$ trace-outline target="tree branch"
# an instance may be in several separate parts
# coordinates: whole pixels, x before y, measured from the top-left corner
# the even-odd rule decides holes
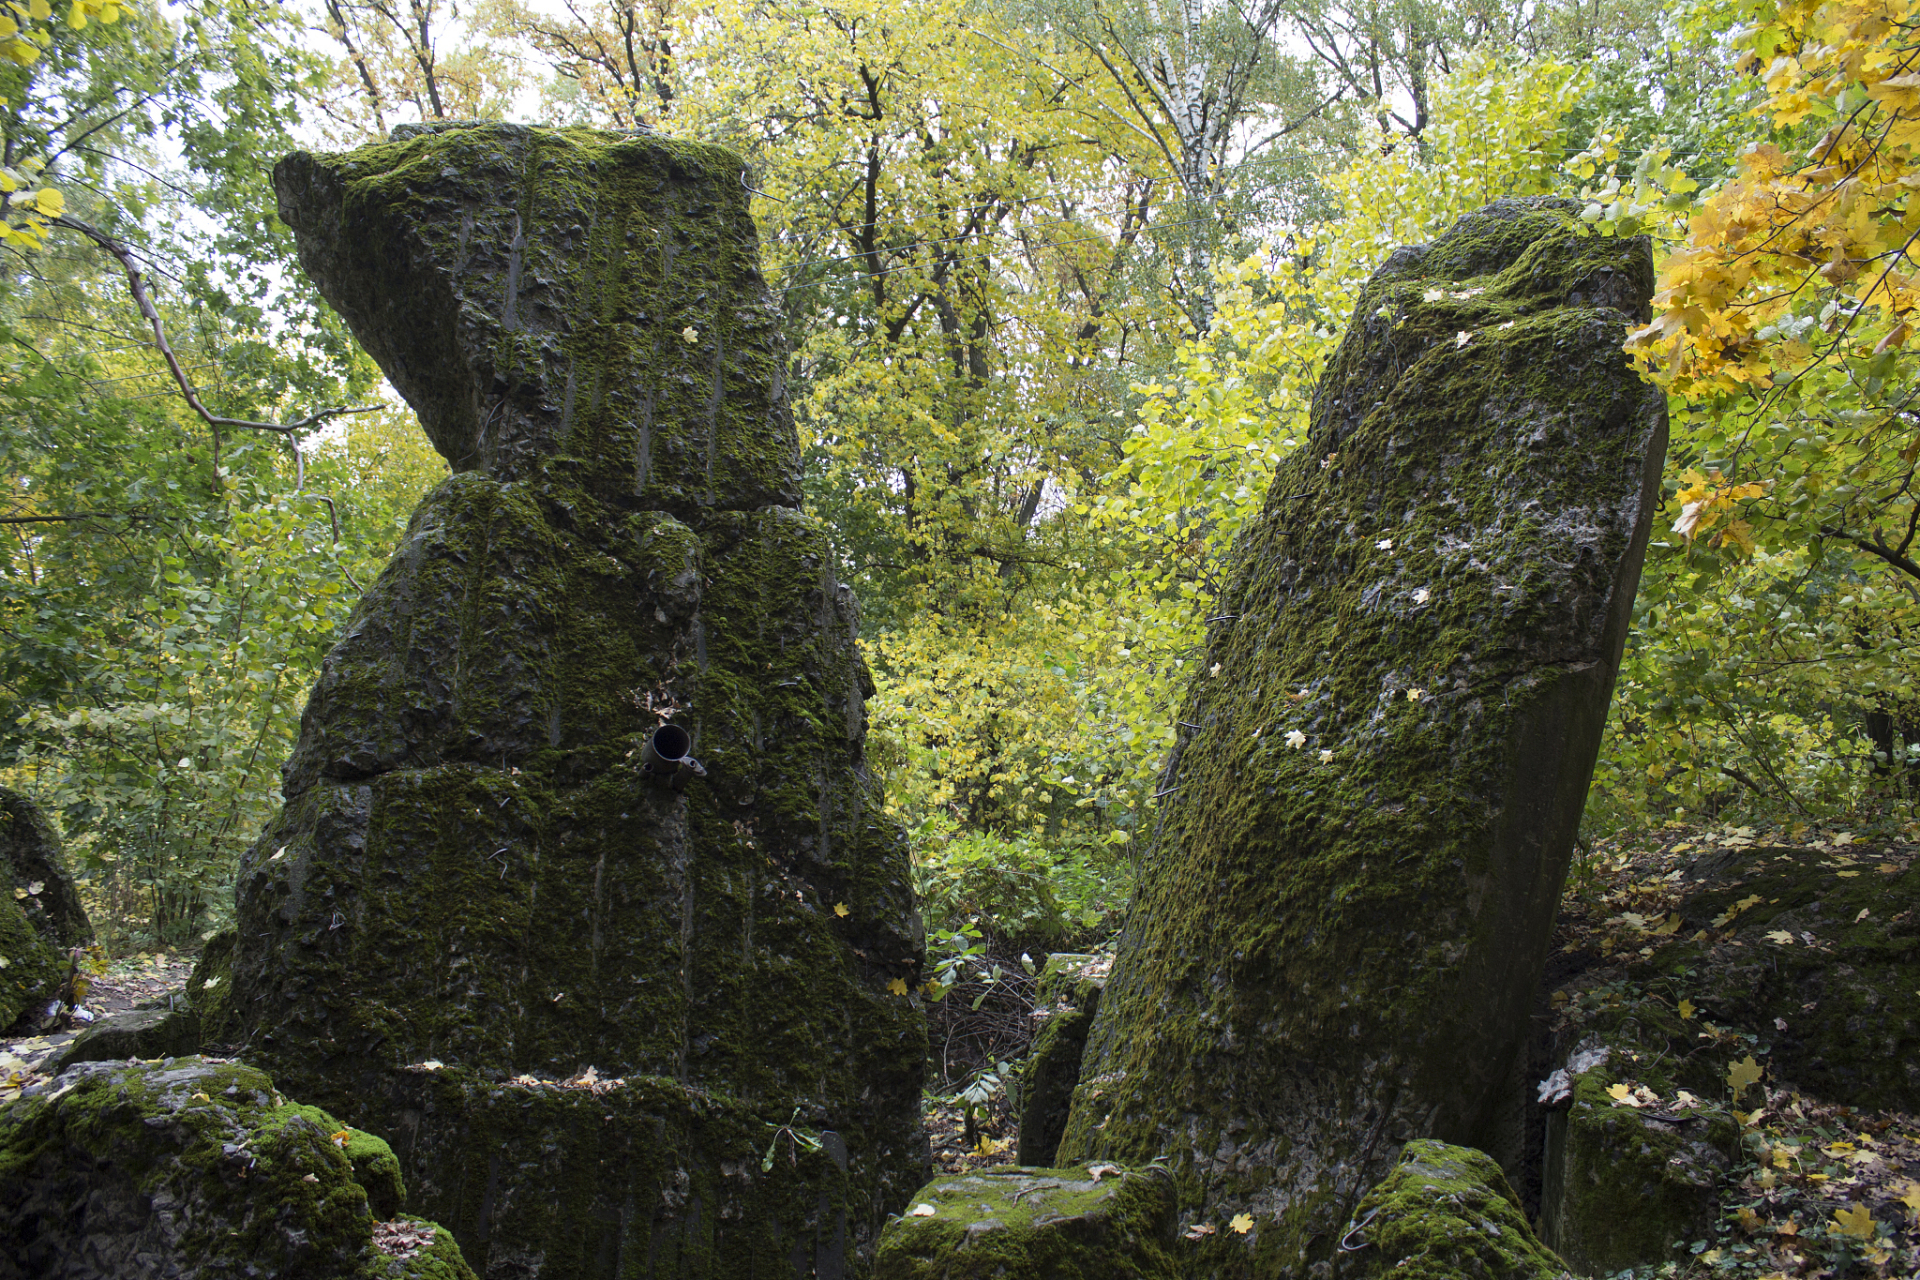
[[[50,219],[51,224],[84,235],[116,258],[122,267],[137,308],[150,325],[157,349],[161,352],[185,400],[207,424],[217,429],[222,427],[278,433],[288,438],[298,454],[297,434],[317,426],[334,417],[375,411],[381,406],[341,407],[323,409],[291,423],[273,423],[224,417],[213,414],[204,406],[167,339],[162,320],[147,293],[144,277],[134,262],[132,250],[122,242],[89,224],[64,216]]]

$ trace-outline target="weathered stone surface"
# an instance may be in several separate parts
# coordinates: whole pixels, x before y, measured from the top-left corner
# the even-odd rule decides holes
[[[37,806],[22,794],[0,786],[0,868],[11,875],[10,897],[18,890],[27,891],[16,899],[37,931],[53,945],[62,948],[84,947],[93,943],[93,929],[61,856],[58,839]]]
[[[131,1010],[107,1016],[86,1029],[65,1047],[55,1060],[60,1070],[77,1063],[180,1056],[196,1052],[199,1047],[197,1025],[193,1020],[176,1015],[174,1011],[163,1007]]]
[[[599,1274],[616,1257],[661,1276],[732,1275],[815,1257],[822,1276],[865,1270],[882,1221],[926,1175],[919,1105],[925,1019],[909,996],[924,951],[901,838],[864,763],[866,671],[854,645],[855,605],[835,579],[826,529],[797,509],[797,448],[782,389],[777,317],[761,277],[737,159],[722,150],[626,135],[493,125],[420,131],[342,156],[291,156],[275,178],[306,267],[416,409],[457,473],[424,500],[394,556],[325,662],[284,777],[285,808],[241,863],[238,928],[223,989],[209,964],[193,1001],[208,1038],[237,1041],[294,1092],[392,1140],[420,1208],[449,1224],[482,1274],[534,1278]],[[676,791],[643,769],[647,736],[667,721],[689,735],[706,775]],[[814,1157],[760,1171],[761,1154],[785,1124],[833,1136]],[[584,1079],[621,1078],[617,1096],[509,1083]]]
[[[1546,1085],[1550,1092],[1565,1091],[1548,1117],[1540,1215],[1544,1240],[1581,1273],[1594,1276],[1671,1261],[1674,1242],[1706,1237],[1722,1210],[1720,1194],[1738,1155],[1740,1125],[1724,1106],[1697,1101],[1683,1110],[1649,1109],[1613,1098],[1607,1090],[1621,1082],[1649,1084],[1666,1094],[1674,1090],[1673,1068],[1690,1066],[1681,1058],[1668,1065],[1663,1054],[1625,1034],[1609,1044],[1596,1034],[1583,1041]],[[1724,1077],[1713,1085],[1695,1083],[1706,1097],[1725,1096]]]
[[[1652,276],[1647,243],[1584,236],[1565,202],[1503,201],[1467,217],[1431,246],[1397,251],[1363,291],[1351,329],[1319,385],[1307,443],[1280,466],[1262,514],[1246,531],[1181,722],[1186,725],[1163,782],[1169,798],[1089,1041],[1061,1159],[1168,1157],[1210,1220],[1252,1213],[1261,1244],[1210,1240],[1200,1264],[1219,1275],[1292,1275],[1328,1257],[1360,1197],[1388,1172],[1402,1144],[1426,1136],[1474,1146],[1491,1126],[1524,1035],[1624,639],[1665,445],[1665,399],[1630,370],[1619,342],[1647,304]]]
[[[317,1108],[288,1103],[259,1070],[218,1060],[179,1058],[161,1062],[77,1065],[0,1110],[0,1280],[194,1280],[199,1277],[275,1277],[282,1280],[472,1280],[451,1233],[398,1213],[404,1196],[393,1155],[380,1140],[348,1128]]]
[[[1358,1277],[1393,1277],[1397,1280],[1552,1280],[1570,1275],[1567,1265],[1539,1241],[1496,1162],[1483,1152],[1430,1140],[1414,1140],[1403,1147],[1399,1165],[1361,1201],[1338,1246],[1341,1274]]]
[[[939,1179],[919,1190],[907,1215],[888,1224],[881,1241],[874,1280],[1177,1280],[1185,1275],[1175,1261],[1175,1195],[1172,1178],[1159,1168],[1124,1170],[1106,1168],[1010,1168]]]
[[[29,1013],[36,1014],[53,997],[69,972],[68,949],[91,943],[93,931],[77,894],[61,862],[57,839],[33,802],[11,789],[0,788],[0,960],[0,1029],[5,1029]]]
[[[1075,1087],[1078,1083],[1085,1042],[1105,984],[1105,969],[1088,954],[1056,953],[1049,957],[1036,986],[1035,1013],[1046,1013],[1018,1076],[1019,1117],[1017,1163],[1024,1166],[1051,1166],[1063,1135]]]

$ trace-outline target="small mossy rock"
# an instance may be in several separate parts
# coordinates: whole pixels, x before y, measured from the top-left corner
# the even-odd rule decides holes
[[[0,887],[16,900],[42,937],[55,947],[65,949],[88,946],[94,941],[93,929],[61,856],[58,839],[38,807],[22,794],[0,786],[0,879],[10,874],[11,884],[0,883]]]
[[[347,1137],[341,1147],[351,1165],[355,1180],[367,1193],[370,1208],[377,1219],[384,1221],[399,1216],[406,1203],[406,1191],[399,1163],[388,1143],[377,1136],[355,1128],[341,1125],[320,1108],[297,1104],[288,1104],[288,1112],[305,1116],[317,1124],[327,1126],[330,1134],[344,1133]]]
[[[1563,1068],[1568,1096],[1548,1115],[1540,1217],[1544,1240],[1582,1274],[1599,1275],[1671,1261],[1674,1242],[1705,1237],[1721,1212],[1721,1192],[1738,1154],[1741,1126],[1724,1108],[1703,1103],[1682,1113],[1654,1112],[1614,1099],[1608,1090],[1622,1081],[1647,1083],[1647,1070],[1665,1056],[1627,1040],[1609,1045],[1596,1036],[1583,1041]]]
[[[233,989],[232,962],[237,931],[229,928],[208,939],[190,975],[182,994],[197,1023],[199,1043],[211,1053],[238,1040],[238,1026],[231,999]]]
[[[1024,1166],[1051,1166],[1066,1126],[1073,1093],[1078,1083],[1084,1047],[1106,977],[1087,977],[1085,972],[1095,959],[1090,954],[1056,953],[1049,957],[1036,986],[1036,1016],[1046,1013],[1018,1076],[1019,1114],[1017,1163]]]
[[[29,1089],[0,1113],[0,1278],[183,1277],[273,1276],[280,1280],[397,1280],[401,1277],[461,1280],[471,1276],[450,1234],[412,1259],[395,1258],[375,1246],[375,1217],[348,1154],[336,1140],[343,1127],[324,1111],[285,1102],[264,1073],[240,1064],[193,1057],[149,1063],[83,1063]]]
[[[161,1008],[131,1010],[106,1016],[82,1032],[54,1059],[56,1071],[79,1063],[179,1057],[197,1052],[199,1045],[199,1020],[187,1009]]]
[[[939,1179],[918,1191],[907,1214],[889,1223],[882,1234],[874,1280],[1180,1280],[1175,1238],[1176,1198],[1172,1178],[1162,1169],[1119,1170],[1108,1165],[1097,1174],[1087,1168],[1008,1168]]]
[[[1358,1277],[1393,1277],[1397,1280],[1552,1280],[1569,1275],[1568,1266],[1538,1239],[1495,1159],[1483,1152],[1431,1140],[1416,1140],[1403,1147],[1399,1165],[1361,1201],[1338,1249],[1340,1275]]]
[[[927,1172],[919,1103],[926,1020],[912,987],[925,952],[901,835],[864,760],[869,675],[856,649],[856,605],[836,579],[828,530],[798,509],[798,448],[786,402],[779,318],[761,276],[736,155],[637,135],[476,125],[413,130],[345,155],[293,155],[275,170],[281,205],[309,272],[416,410],[456,473],[423,500],[392,559],[325,660],[284,775],[285,807],[241,860],[236,938],[192,996],[210,1042],[236,1041],[295,1094],[393,1142],[416,1208],[451,1226],[480,1271],[518,1277],[600,1274],[604,1249],[659,1276],[728,1275],[716,1258],[785,1258],[795,1248],[862,1272],[883,1222]],[[647,741],[665,722],[687,735],[704,774],[681,787],[647,771]],[[741,1177],[789,1122],[833,1140],[778,1178]],[[604,1108],[591,1092],[529,1093],[511,1081],[589,1078],[657,1081]]]
[[[1167,798],[1161,830],[1145,855],[1058,1158],[1139,1163],[1164,1153],[1210,1222],[1248,1213],[1262,1225],[1260,1250],[1215,1237],[1200,1245],[1201,1269],[1222,1276],[1301,1274],[1328,1258],[1358,1199],[1389,1172],[1401,1144],[1425,1136],[1483,1148],[1494,1142],[1536,992],[1624,641],[1665,450],[1666,398],[1634,373],[1620,342],[1647,310],[1653,276],[1648,242],[1588,236],[1568,201],[1500,201],[1462,219],[1433,245],[1397,251],[1370,281],[1316,391],[1307,442],[1280,464],[1261,513],[1242,533],[1161,788]]]

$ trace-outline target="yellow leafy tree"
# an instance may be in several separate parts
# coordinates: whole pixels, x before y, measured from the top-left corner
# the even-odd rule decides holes
[[[65,197],[59,189],[44,180],[46,159],[28,154],[0,167],[0,197],[4,197],[5,216],[0,219],[0,241],[18,249],[38,249],[44,246],[51,222],[65,210]],[[51,42],[54,10],[47,0],[6,0],[0,4],[0,57],[22,68],[34,65]],[[84,29],[92,23],[114,24],[132,6],[124,0],[69,0],[65,20],[70,29]]]

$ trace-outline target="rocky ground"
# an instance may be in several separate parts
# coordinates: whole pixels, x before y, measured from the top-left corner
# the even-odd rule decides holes
[[[1702,1046],[1745,1035],[1760,1077],[1729,1079],[1722,1097],[1704,1100],[1670,1086],[1664,1093],[1628,1074],[1611,1088],[1616,1101],[1680,1123],[1698,1106],[1732,1097],[1743,1128],[1740,1159],[1721,1199],[1719,1221],[1699,1239],[1679,1242],[1671,1262],[1640,1272],[1706,1280],[1787,1280],[1920,1274],[1920,1119],[1901,1111],[1869,1109],[1772,1086],[1763,1042],[1715,1023],[1670,983],[1647,982],[1644,962],[1677,932],[1681,900],[1699,888],[1686,874],[1703,859],[1754,848],[1785,850],[1850,882],[1898,876],[1920,857],[1920,825],[1878,839],[1836,829],[1673,826],[1594,844],[1578,855],[1554,941],[1556,974],[1578,973],[1578,981],[1561,987],[1551,1008],[1559,1030],[1575,1029],[1595,1011],[1637,1011],[1699,1021]],[[979,1107],[970,1133],[963,1105],[954,1097],[928,1096],[923,1112],[936,1174],[967,1173],[1012,1165],[1017,1144],[1017,1113],[1002,1092]],[[145,953],[105,963],[92,977],[81,1008],[95,1017],[165,999],[184,985],[193,961],[183,954]],[[85,1024],[68,1014],[57,1026],[0,1038],[0,1102],[12,1096]],[[1819,950],[1824,940],[1797,934],[1788,945]]]

